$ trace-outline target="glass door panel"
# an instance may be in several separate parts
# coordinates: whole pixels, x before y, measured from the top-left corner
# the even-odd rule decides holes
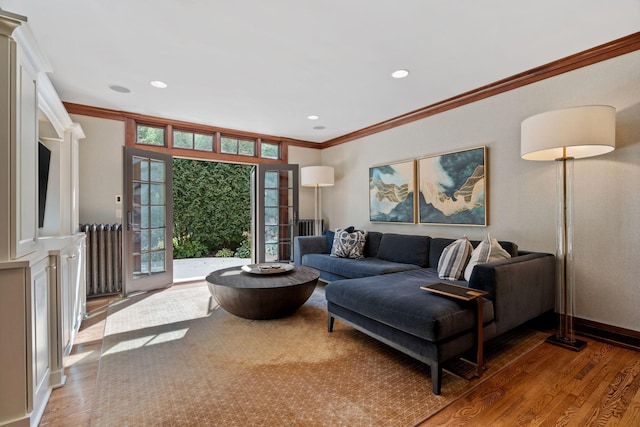
[[[125,147],[125,171],[124,198],[127,208],[127,223],[124,249],[125,273],[125,294],[165,287],[173,282],[172,243],[171,176],[171,156],[132,148]]]
[[[298,190],[298,165],[257,165],[253,172],[253,200],[252,204],[253,216],[253,250],[254,262],[293,262],[293,252],[292,245],[297,234]]]

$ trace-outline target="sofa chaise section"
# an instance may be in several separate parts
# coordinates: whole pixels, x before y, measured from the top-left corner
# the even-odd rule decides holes
[[[470,271],[469,280],[450,281],[438,278],[438,264],[443,251],[456,239],[368,232],[363,259],[338,258],[331,256],[331,235],[297,237],[294,249],[294,264],[312,266],[319,270],[321,279],[330,282],[325,288],[328,311],[328,330],[332,332],[334,320],[338,319],[367,334],[431,366],[433,393],[440,394],[443,363],[473,349],[476,344],[476,318],[475,305],[422,290],[420,286],[444,281],[487,292],[483,305],[483,340],[489,340],[554,309],[555,269],[555,258],[552,254],[520,251],[515,243],[500,240],[500,250],[507,253],[507,259],[477,264]],[[472,241],[472,246],[477,247],[480,242]]]
[[[442,364],[474,348],[475,344],[475,311],[473,305],[424,291],[419,286],[442,281],[434,268],[427,268],[379,276],[330,282],[325,288],[329,314],[328,325],[330,332],[336,318],[369,335],[431,366],[433,392],[440,395],[442,378]],[[464,281],[445,281],[488,292],[483,305],[483,339],[487,341],[553,309],[554,298],[555,259],[552,254],[538,253],[528,253],[506,260],[476,266],[468,283]]]

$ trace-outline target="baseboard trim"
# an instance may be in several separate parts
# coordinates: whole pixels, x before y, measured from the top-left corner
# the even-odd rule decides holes
[[[577,335],[594,339],[619,346],[636,351],[640,351],[640,332],[592,321],[578,318],[574,318],[574,330]]]

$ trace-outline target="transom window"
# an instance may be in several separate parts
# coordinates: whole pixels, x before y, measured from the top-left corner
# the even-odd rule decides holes
[[[279,151],[279,145],[274,143],[262,142],[261,145],[261,156],[262,158],[273,159],[278,159],[280,158]]]
[[[246,156],[255,156],[255,140],[244,139],[222,136],[221,139],[221,153],[230,154],[234,154]]]
[[[137,125],[137,144],[141,144],[157,146],[165,146],[165,127],[158,127],[142,125]]]
[[[135,136],[135,140],[126,145],[140,145],[158,147],[155,151],[163,151],[170,155],[226,161],[232,161],[236,160],[242,163],[277,163],[286,162],[286,149],[283,142],[262,139],[258,134],[255,138],[230,134],[226,132],[222,133],[215,128],[199,125],[195,125],[190,129],[188,124],[180,123],[178,127],[171,124],[162,125],[161,122],[140,123],[135,120],[129,120],[127,135]],[[184,150],[193,150],[193,155],[186,154]]]
[[[173,147],[177,148],[190,149],[205,151],[213,151],[214,145],[214,136],[210,135],[178,130],[173,130]]]

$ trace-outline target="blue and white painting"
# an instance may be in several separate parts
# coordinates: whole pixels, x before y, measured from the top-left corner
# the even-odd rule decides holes
[[[371,167],[369,171],[369,185],[370,219],[373,222],[415,223],[415,208],[414,199],[415,177],[415,160],[410,160],[396,163]]]
[[[419,169],[418,173],[419,197],[419,223],[467,225],[486,225],[486,167],[486,146],[423,158],[418,161]]]

